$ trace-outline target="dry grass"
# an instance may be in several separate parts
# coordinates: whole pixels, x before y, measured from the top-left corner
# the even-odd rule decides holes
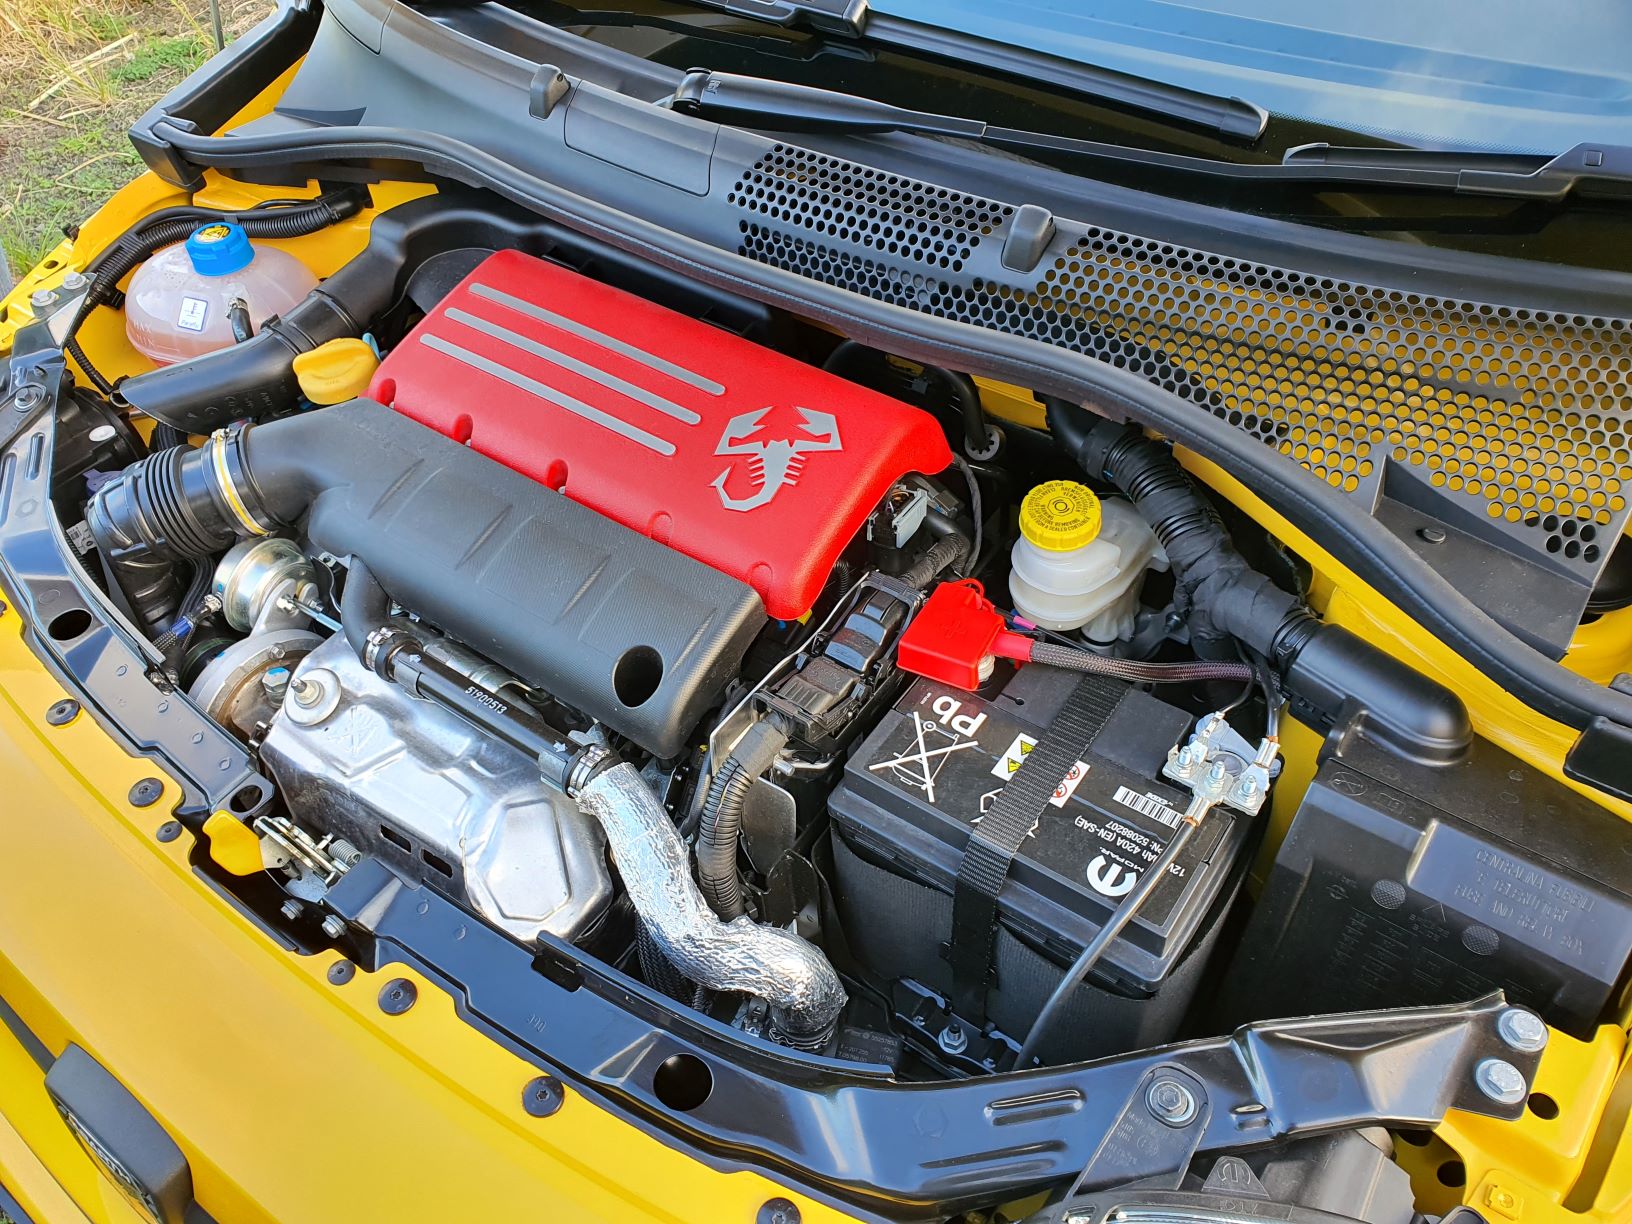
[[[14,271],[28,269],[61,239],[63,226],[80,220],[142,168],[124,133],[143,111],[208,58],[214,47],[208,0],[9,0],[0,6],[0,246]],[[249,27],[269,9],[268,0],[221,0],[223,21],[229,38]]]

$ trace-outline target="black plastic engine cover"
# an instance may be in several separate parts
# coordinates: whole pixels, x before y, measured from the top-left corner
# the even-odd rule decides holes
[[[359,555],[392,597],[484,655],[661,757],[677,756],[707,707],[717,702],[766,616],[759,597],[748,585],[637,533],[373,401],[362,400],[255,427],[244,436],[247,465],[253,473],[296,473],[263,492],[276,510],[310,504],[305,528],[314,545],[337,555]]]

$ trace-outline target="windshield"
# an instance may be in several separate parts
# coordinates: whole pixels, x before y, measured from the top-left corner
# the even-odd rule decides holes
[[[1521,0],[1083,0],[871,0],[872,11],[1197,90],[1248,99],[1279,115],[1365,132],[1400,143],[1429,147],[1551,154],[1591,141],[1632,143],[1632,11],[1626,0],[1575,0],[1564,6]]]

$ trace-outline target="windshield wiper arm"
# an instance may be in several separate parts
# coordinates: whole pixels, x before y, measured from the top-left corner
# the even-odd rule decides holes
[[[675,110],[696,117],[773,131],[877,133],[898,132],[956,137],[1015,149],[1062,154],[1151,171],[1212,178],[1251,185],[1302,186],[1315,190],[1342,186],[1434,191],[1546,201],[1562,200],[1584,184],[1620,195],[1632,194],[1632,147],[1583,145],[1557,157],[1305,145],[1287,152],[1281,162],[1237,163],[992,125],[980,120],[908,109],[851,94],[734,73],[695,69],[686,74],[668,104]]]
[[[867,0],[690,0],[695,4],[786,27],[803,27],[820,33],[860,39],[965,63],[1061,87],[1104,104],[1151,115],[1237,140],[1256,141],[1268,126],[1268,110],[1238,97],[1217,95],[1078,62],[936,26],[871,12]]]

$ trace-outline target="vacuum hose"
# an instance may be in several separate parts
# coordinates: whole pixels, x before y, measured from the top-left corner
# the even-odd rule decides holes
[[[1134,426],[1109,421],[1059,400],[1048,401],[1046,418],[1054,440],[1092,477],[1109,482],[1130,498],[1162,543],[1174,575],[1178,607],[1186,613],[1197,654],[1224,655],[1233,638],[1272,662],[1297,707],[1335,724],[1363,717],[1368,730],[1403,755],[1426,762],[1458,760],[1472,742],[1472,727],[1465,705],[1453,692],[1339,626],[1323,623],[1294,595],[1282,590],[1240,556],[1214,509],[1166,448]]]

